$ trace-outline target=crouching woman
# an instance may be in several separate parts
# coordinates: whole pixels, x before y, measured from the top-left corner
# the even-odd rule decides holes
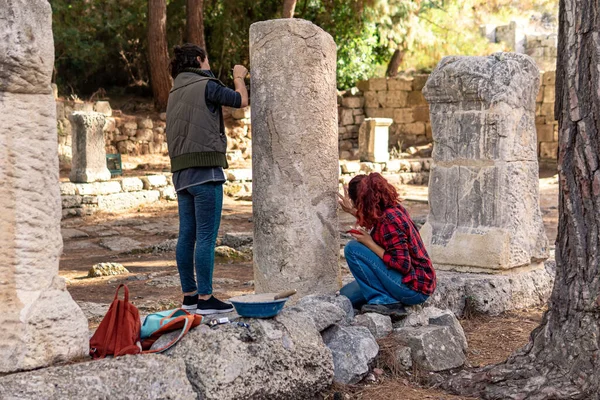
[[[405,315],[404,305],[415,305],[425,302],[436,288],[436,275],[417,228],[406,210],[399,202],[399,196],[395,188],[378,173],[355,176],[350,182],[339,202],[343,210],[356,216],[358,229],[351,234],[355,239],[345,246],[345,256],[355,281],[344,286],[340,293],[350,298],[355,308],[359,309],[363,312],[376,312],[388,315]]]

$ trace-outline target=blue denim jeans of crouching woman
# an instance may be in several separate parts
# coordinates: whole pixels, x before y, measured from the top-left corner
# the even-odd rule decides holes
[[[356,241],[350,241],[345,248],[345,257],[349,268],[356,280],[346,285],[340,290],[341,294],[347,296],[351,301],[354,307],[358,309],[366,303],[373,304],[386,304],[401,303],[405,305],[414,305],[424,303],[429,296],[415,291],[402,283],[403,276],[399,271],[387,268],[382,259],[364,245]]]
[[[207,183],[191,186],[177,192],[179,212],[179,236],[176,249],[176,260],[181,282],[183,293],[193,292],[197,290],[200,295],[212,294],[212,281],[214,266],[215,245],[221,218],[223,198],[223,184],[219,182],[207,182]]]

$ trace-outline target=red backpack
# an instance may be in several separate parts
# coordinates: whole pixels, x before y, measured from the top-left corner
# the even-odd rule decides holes
[[[95,359],[104,358],[108,355],[112,355],[116,357],[127,354],[137,354],[141,352],[140,337],[141,322],[137,308],[129,302],[129,291],[126,285],[122,284],[117,289],[114,299],[108,311],[90,340],[90,355]],[[118,300],[118,294],[121,287],[124,287],[124,300]]]

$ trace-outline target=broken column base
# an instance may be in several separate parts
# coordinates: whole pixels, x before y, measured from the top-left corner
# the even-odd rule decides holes
[[[437,276],[437,288],[435,292],[428,300],[426,304],[442,309],[450,309],[458,316],[463,315],[466,307],[477,313],[496,315],[506,311],[543,305],[548,299],[552,291],[555,274],[555,260],[548,260],[536,268],[522,271],[502,274],[491,274],[445,271],[436,270]]]

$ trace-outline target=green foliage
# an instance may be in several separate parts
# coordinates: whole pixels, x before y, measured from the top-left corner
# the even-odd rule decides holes
[[[556,16],[557,0],[298,0],[295,16],[312,21],[331,34],[337,44],[338,57],[337,74],[338,88],[344,89],[383,70],[395,49],[401,49],[404,54],[402,69],[431,69],[443,56],[453,54],[486,54],[499,50],[501,46],[490,44],[480,36],[478,26],[484,23],[506,23],[517,17],[529,18],[533,14]],[[64,94],[89,94],[100,88],[145,88],[146,94],[149,75],[147,61],[147,0],[49,0],[53,10],[53,27],[56,51],[55,80]],[[205,33],[207,48],[213,71],[224,82],[231,84],[231,70],[234,64],[249,65],[248,30],[253,22],[281,17],[283,0],[204,0]],[[185,41],[186,0],[167,0],[167,37],[170,48]]]

